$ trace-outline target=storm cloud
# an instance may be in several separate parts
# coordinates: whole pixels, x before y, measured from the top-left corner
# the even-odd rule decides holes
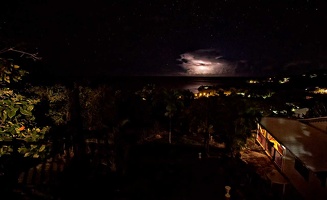
[[[183,70],[184,75],[188,75],[195,76],[199,75],[202,76],[233,76],[247,73],[249,68],[247,61],[241,60],[231,60],[226,58],[221,54],[219,50],[215,49],[200,49],[195,51],[183,53],[178,60]]]

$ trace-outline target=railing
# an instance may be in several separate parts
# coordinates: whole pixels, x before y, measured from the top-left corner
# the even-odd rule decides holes
[[[0,191],[7,190],[18,190],[33,197],[35,191],[42,191],[47,190],[47,192],[58,189],[62,190],[66,180],[71,178],[70,176],[72,171],[80,176],[92,178],[96,176],[98,177],[108,175],[117,169],[115,158],[113,146],[108,139],[102,139],[90,138],[84,140],[84,144],[75,144],[70,140],[62,139],[51,142],[52,149],[51,154],[47,159],[41,160],[39,159],[25,158],[17,152],[17,148],[23,143],[28,144],[36,144],[40,145],[48,143],[50,141],[41,141],[30,143],[18,140],[6,141],[0,141],[0,145],[10,145],[14,147],[14,151],[11,156],[0,157],[0,161],[10,161],[11,165],[7,165],[2,177],[0,174],[0,181],[2,181],[4,185],[8,185],[8,188],[0,188]],[[80,171],[81,168],[85,167],[74,161],[78,154],[76,151],[83,151],[84,158],[87,162],[81,164],[85,164],[88,166],[86,171]],[[12,166],[20,167],[15,169]],[[11,183],[7,184],[9,180]],[[52,192],[53,195],[56,192]]]
[[[327,131],[327,117],[322,117],[320,118],[315,118],[307,119],[303,119],[299,120],[299,121],[315,128],[321,131],[326,133]]]
[[[62,143],[62,151],[57,152],[55,155],[36,165],[26,170],[22,171],[19,175],[18,180],[17,180],[19,185],[46,185],[57,184],[59,183],[59,179],[60,173],[62,173],[67,165],[68,165],[74,156],[74,151],[73,146],[67,145],[66,143]]]
[[[56,148],[53,148],[50,156],[46,159],[26,157],[18,152],[18,148],[24,145],[26,146],[33,145],[50,145],[53,147],[54,144],[48,140],[40,140],[36,142],[30,142],[22,140],[15,138],[10,138],[12,140],[0,141],[0,146],[8,146],[12,148],[12,152],[8,155],[4,155],[0,157],[1,170],[0,179],[1,183],[7,187],[1,189],[7,190],[11,190],[18,187],[31,185],[50,184],[57,182],[57,176],[59,172],[63,171],[65,165],[67,165],[73,156],[73,150],[72,145],[66,145],[72,143],[64,141],[56,142]]]
[[[316,118],[302,119],[297,119],[301,122],[306,123],[321,122],[326,122],[327,121],[327,117],[318,117]]]

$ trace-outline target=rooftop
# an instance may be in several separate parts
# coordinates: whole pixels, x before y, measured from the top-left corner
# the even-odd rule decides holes
[[[327,171],[327,133],[314,127],[295,119],[282,118],[270,117],[263,117],[260,123],[279,143],[283,145],[293,153],[295,157],[299,158],[303,163],[306,167],[314,172],[318,172]]]

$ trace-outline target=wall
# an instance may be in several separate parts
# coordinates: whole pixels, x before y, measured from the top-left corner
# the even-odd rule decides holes
[[[323,185],[315,173],[314,173],[308,169],[302,164],[300,160],[296,159],[296,157],[285,147],[282,158],[282,165],[275,164],[280,168],[280,171],[286,176],[289,181],[298,191],[305,199],[313,199],[318,200],[323,199],[327,199],[327,190],[326,186],[321,186]],[[267,137],[274,137],[259,125],[258,124],[257,135],[257,141],[271,158],[274,163],[274,157],[271,152],[272,146],[270,146]]]
[[[313,199],[317,200],[322,199],[327,199],[327,192],[326,188],[322,187],[320,181],[312,171],[308,170],[308,176],[306,176],[306,172],[305,172],[301,174],[295,167],[296,160],[292,153],[288,150],[286,150],[286,154],[283,159],[283,163],[281,171],[288,178],[290,182],[298,191],[304,198],[305,199]]]

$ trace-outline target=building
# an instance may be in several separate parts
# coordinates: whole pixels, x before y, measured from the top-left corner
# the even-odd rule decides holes
[[[215,90],[214,86],[200,86],[198,89],[198,93],[196,93],[194,94],[196,98],[203,97],[215,96],[216,94],[216,88]]]
[[[258,124],[256,141],[260,144],[267,154],[276,165],[279,170],[299,192],[306,199],[327,199],[327,145],[327,134],[326,130],[327,124],[327,118],[303,119],[296,119],[269,117],[264,117]]]
[[[222,92],[224,94],[222,95],[229,96],[232,92],[229,90],[217,89],[216,87],[209,85],[204,85],[203,87],[203,85],[198,88],[198,92],[197,93],[195,92],[194,94],[195,98],[206,97],[213,96],[217,96],[221,95],[218,93]]]

